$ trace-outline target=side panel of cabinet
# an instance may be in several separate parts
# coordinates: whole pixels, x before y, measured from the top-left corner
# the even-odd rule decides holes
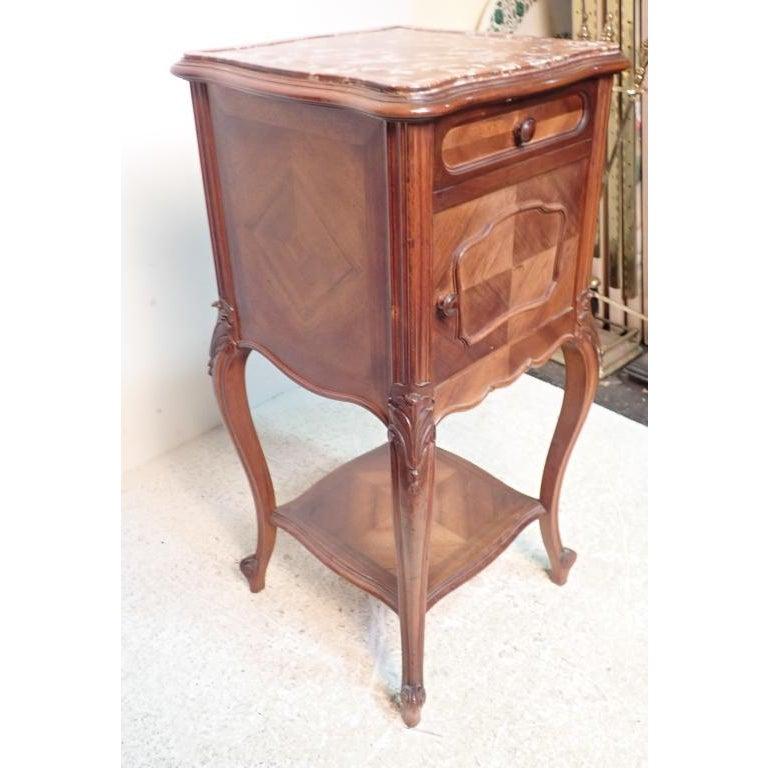
[[[385,413],[390,371],[389,346],[389,285],[387,231],[386,132],[384,121],[342,110],[255,96],[209,85],[209,99],[236,304],[242,343],[263,352],[289,375],[316,392],[360,403],[382,417]]]

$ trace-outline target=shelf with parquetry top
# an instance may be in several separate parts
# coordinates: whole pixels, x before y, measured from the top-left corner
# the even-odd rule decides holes
[[[339,467],[296,499],[275,509],[273,519],[277,526],[286,530],[334,570],[378,598],[397,612],[397,559],[393,526],[390,448],[384,445]],[[539,501],[512,489],[480,468],[448,451],[437,448],[435,475],[435,496],[429,548],[427,603],[429,607],[497,557],[527,525],[546,512]]]

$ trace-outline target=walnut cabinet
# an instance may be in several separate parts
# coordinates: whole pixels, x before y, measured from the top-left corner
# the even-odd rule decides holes
[[[394,28],[187,54],[172,70],[191,85],[219,294],[209,365],[219,405],[253,490],[258,528],[256,550],[240,564],[253,592],[262,590],[278,527],[291,534],[326,565],[398,612],[402,644],[402,718],[409,727],[418,723],[426,695],[422,669],[426,610],[493,560],[527,524],[538,520],[554,583],[563,585],[576,556],[560,542],[557,501],[567,462],[598,381],[595,339],[586,291],[605,153],[605,138],[612,76],[627,64],[614,45]],[[246,359],[255,349],[301,385],[319,394],[356,403],[372,412],[387,428],[389,443],[340,467],[296,499],[277,507],[269,471],[248,407],[244,379]],[[517,492],[462,458],[435,446],[437,425],[446,414],[475,406],[494,388],[508,384],[563,346],[567,368],[563,406],[546,461],[538,499]]]

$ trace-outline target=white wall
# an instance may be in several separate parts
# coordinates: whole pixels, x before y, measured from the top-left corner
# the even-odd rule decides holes
[[[210,304],[217,297],[188,84],[170,75],[169,67],[187,50],[399,24],[474,30],[484,6],[482,0],[392,0],[382,5],[357,0],[269,2],[174,0],[153,2],[130,3],[130,15],[122,19],[129,48],[122,52],[123,85],[123,467],[128,470],[220,423],[209,378],[205,373],[208,343],[216,315]],[[252,406],[295,385],[255,353],[249,359],[248,388]],[[548,33],[536,21],[529,33]],[[531,21],[541,18],[546,2]]]
[[[383,5],[344,0],[327,3],[308,0],[274,3],[221,0],[215,2],[175,1],[130,3],[130,16],[123,20],[132,33],[124,36],[131,46],[123,54],[123,378],[123,468],[132,468],[220,423],[209,378],[205,373],[207,348],[216,315],[210,303],[217,298],[188,84],[170,75],[169,68],[186,49],[221,46],[408,22],[409,0],[391,0]],[[248,384],[252,405],[294,385],[255,353],[249,361]]]

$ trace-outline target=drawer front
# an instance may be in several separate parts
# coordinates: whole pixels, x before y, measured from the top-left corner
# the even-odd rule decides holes
[[[523,338],[549,320],[568,310],[573,302],[587,160],[583,159],[439,212],[434,217],[435,334],[434,363],[437,381],[441,381],[499,347]]]
[[[575,136],[586,126],[588,97],[584,91],[578,89],[546,98],[530,100],[515,106],[498,107],[464,116],[458,124],[446,123],[439,152],[443,166],[450,173],[459,173],[519,155],[522,150],[543,145],[550,145]]]

